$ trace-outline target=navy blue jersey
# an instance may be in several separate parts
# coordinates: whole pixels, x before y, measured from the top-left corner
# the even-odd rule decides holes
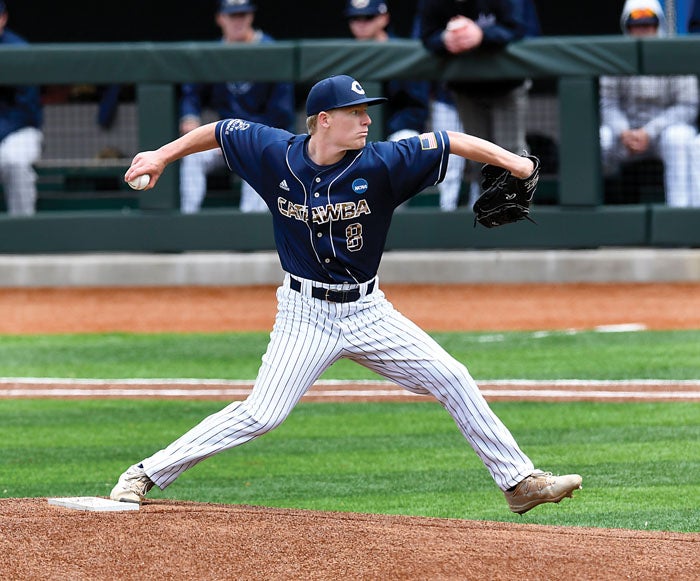
[[[449,154],[449,139],[445,132],[430,133],[397,142],[373,142],[358,150],[348,151],[342,160],[332,166],[318,166],[307,156],[308,135],[294,135],[286,131],[239,119],[229,119],[216,123],[216,135],[228,167],[252,186],[264,199],[272,214],[275,240],[282,267],[286,271],[300,277],[326,283],[361,283],[372,279],[377,272],[394,210],[401,204],[427,187],[438,183],[444,178]]]

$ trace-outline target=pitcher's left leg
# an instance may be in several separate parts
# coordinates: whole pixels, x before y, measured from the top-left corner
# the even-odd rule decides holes
[[[352,333],[345,338],[358,348],[353,359],[412,392],[432,394],[451,415],[462,433],[483,462],[500,488],[506,490],[520,482],[532,473],[534,469],[532,462],[520,449],[510,432],[490,408],[466,368],[446,352],[438,343],[411,321],[396,311],[386,300],[374,307],[358,313]],[[377,321],[377,309],[383,314]]]

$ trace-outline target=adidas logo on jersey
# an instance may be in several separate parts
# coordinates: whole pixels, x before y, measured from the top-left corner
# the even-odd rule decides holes
[[[287,180],[283,180],[279,183],[279,187],[284,190],[286,191],[290,191],[286,181]]]

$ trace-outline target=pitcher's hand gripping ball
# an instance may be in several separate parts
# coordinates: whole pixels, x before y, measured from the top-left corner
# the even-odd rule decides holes
[[[488,228],[495,227],[525,219],[535,222],[529,216],[531,203],[538,183],[540,163],[536,156],[526,155],[534,164],[533,172],[526,178],[517,178],[505,169],[489,164],[484,165],[481,169],[483,194],[478,198],[473,207],[475,217],[474,226],[477,222]]]
[[[145,189],[148,185],[150,181],[150,175],[146,174],[142,174],[144,175],[139,176],[133,180],[127,182],[130,187],[135,190],[141,190]]]

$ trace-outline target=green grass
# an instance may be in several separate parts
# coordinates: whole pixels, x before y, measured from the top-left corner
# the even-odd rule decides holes
[[[151,497],[239,504],[584,526],[700,532],[700,445],[700,403],[493,403],[493,407],[537,466],[555,472],[579,471],[584,477],[584,489],[560,506],[544,505],[521,517],[510,513],[500,492],[445,410],[428,401],[412,403],[300,404],[281,427],[262,438],[208,460],[188,471],[166,491],[153,491]],[[146,401],[0,400],[0,497],[107,495],[119,474],[132,463],[160,449],[205,417],[224,406],[220,402]],[[264,333],[221,334],[144,334],[0,336],[0,377],[126,378],[181,377],[253,379],[269,336]],[[700,379],[700,331],[630,333],[441,333],[433,336],[478,378]],[[324,377],[341,379],[378,378],[357,364],[341,360]]]
[[[563,525],[700,532],[700,514],[697,509],[700,487],[700,404],[495,403],[493,407],[538,466],[561,473],[575,469],[584,476],[584,489],[558,506],[544,505],[522,516],[513,515],[480,461],[462,438],[448,414],[435,403],[301,404],[281,427],[258,440],[211,458],[190,470],[165,491],[153,490],[149,497],[209,502],[371,513],[396,514]],[[130,464],[161,448],[221,405],[216,402],[7,400],[0,402],[0,497],[106,496],[120,473]]]
[[[19,336],[0,336],[0,376],[11,377],[124,378],[132,377],[155,378],[182,377],[248,379],[255,377],[268,340],[267,333],[224,333],[220,334],[135,334]],[[437,333],[433,336],[459,360],[466,364],[474,377],[482,379],[511,378],[555,379],[560,378],[601,379],[649,378],[664,379],[691,379],[700,377],[700,331],[677,331],[624,333],[579,333],[553,332],[543,336],[533,333]],[[377,378],[373,373],[350,361],[340,361],[324,377],[342,379]]]

